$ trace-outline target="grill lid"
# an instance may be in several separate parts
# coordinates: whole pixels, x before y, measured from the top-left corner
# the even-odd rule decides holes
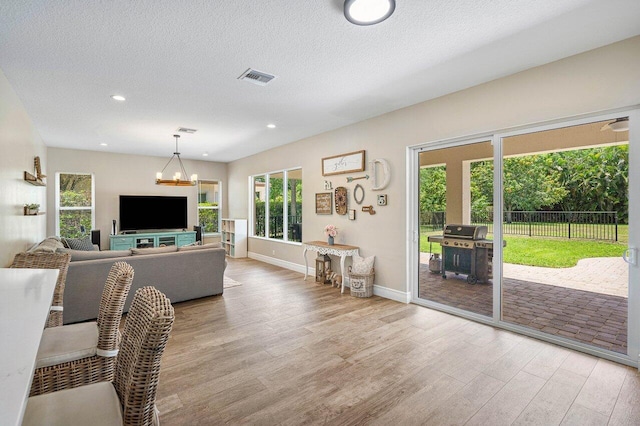
[[[463,239],[478,240],[485,239],[487,235],[488,230],[487,226],[460,225],[458,224],[449,224],[445,226],[443,236],[446,238],[458,238]]]

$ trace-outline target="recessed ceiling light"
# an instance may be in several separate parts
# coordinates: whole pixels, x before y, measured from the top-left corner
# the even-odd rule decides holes
[[[112,95],[111,98],[117,101],[124,101],[127,99],[123,96],[119,95]]]
[[[208,153],[206,152],[202,154],[202,156],[207,157],[208,155]]]
[[[277,128],[276,127],[276,125],[274,124],[268,124],[267,127],[271,129]]]
[[[356,25],[371,25],[379,23],[383,21],[392,15],[395,9],[395,0],[346,0],[344,4],[344,14],[347,20]]]
[[[108,146],[108,144],[106,143],[100,143],[101,146]]]

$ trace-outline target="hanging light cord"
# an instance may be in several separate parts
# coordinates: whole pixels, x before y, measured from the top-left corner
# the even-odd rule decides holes
[[[160,173],[164,173],[165,170],[169,165],[173,159],[177,157],[180,167],[181,172],[185,179],[188,177],[180,157],[180,153],[178,151],[178,140],[180,136],[181,135],[173,135],[176,139],[176,146],[175,151],[170,159]],[[180,180],[182,179],[177,179]]]

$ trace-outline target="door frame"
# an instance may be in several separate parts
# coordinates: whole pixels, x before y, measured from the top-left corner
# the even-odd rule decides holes
[[[640,218],[640,109],[636,106],[566,118],[491,132],[424,143],[407,147],[406,152],[407,190],[407,209],[406,213],[407,237],[406,251],[407,255],[406,276],[411,303],[439,310],[482,323],[539,339],[624,364],[639,367],[640,361],[640,259],[634,265],[628,265],[629,279],[628,292],[628,331],[627,354],[621,354],[587,345],[569,339],[548,334],[502,321],[500,317],[502,302],[502,223],[503,197],[502,191],[503,149],[503,139],[507,137],[591,123],[598,121],[612,120],[620,116],[629,116],[629,219],[630,217],[628,247],[636,251],[636,260],[640,258],[640,225],[633,224],[633,218]],[[494,263],[493,268],[494,278],[493,295],[493,317],[488,317],[419,298],[418,294],[419,276],[418,268],[419,262],[419,156],[422,152],[471,144],[491,140],[494,148],[494,207],[494,249]]]

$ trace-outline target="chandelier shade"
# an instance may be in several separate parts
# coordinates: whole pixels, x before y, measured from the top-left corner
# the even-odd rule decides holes
[[[178,140],[181,136],[176,134],[174,136],[176,140],[176,147],[172,157],[169,160],[164,167],[161,172],[156,173],[156,185],[175,186],[195,186],[197,183],[197,174],[192,174],[188,180],[186,179],[188,175],[181,160],[179,151],[178,150]],[[163,179],[163,173],[172,162],[176,158],[179,166],[179,171],[175,172],[171,179]]]

